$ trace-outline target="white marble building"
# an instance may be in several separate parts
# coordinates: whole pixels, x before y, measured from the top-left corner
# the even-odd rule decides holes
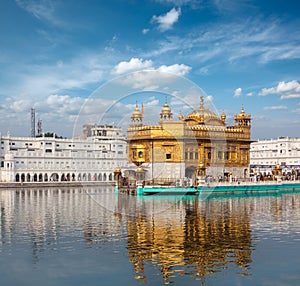
[[[295,138],[281,137],[277,139],[261,140],[251,143],[250,150],[250,167],[254,172],[268,175],[273,173],[271,172],[278,163],[280,165],[284,174],[295,173],[295,172],[299,174],[300,170],[300,138]]]
[[[0,175],[0,181],[5,182],[38,182],[61,181],[95,181],[108,182],[113,181],[113,172],[118,167],[123,168],[127,166],[127,144],[120,128],[109,125],[96,125],[91,123],[83,126],[83,135],[72,139],[59,139],[54,137],[43,137],[36,138],[28,137],[11,137],[8,133],[5,137],[0,135],[0,160],[1,164]]]

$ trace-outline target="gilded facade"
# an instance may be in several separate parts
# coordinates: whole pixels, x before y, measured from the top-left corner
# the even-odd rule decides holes
[[[233,126],[226,125],[226,116],[224,113],[220,116],[217,115],[204,105],[204,97],[200,96],[200,106],[186,116],[180,115],[177,120],[174,119],[172,111],[169,105],[166,101],[162,108],[160,115],[160,119],[157,125],[147,125],[143,124],[143,111],[140,110],[138,104],[132,114],[131,119],[131,123],[127,131],[128,147],[128,155],[129,161],[142,168],[145,173],[146,180],[161,179],[168,180],[166,179],[194,178],[201,169],[206,176],[217,178],[228,176],[243,178],[248,176],[248,172],[250,157],[250,143],[251,115],[246,113],[243,106],[240,113],[235,116]]]

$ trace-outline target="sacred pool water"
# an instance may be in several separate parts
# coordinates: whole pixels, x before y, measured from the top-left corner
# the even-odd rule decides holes
[[[124,194],[116,194],[113,187],[65,188],[0,190],[1,215],[0,220],[0,273],[1,285],[41,285],[45,286],[74,285],[163,285],[167,284],[184,285],[300,285],[300,193],[294,193],[247,196],[225,196],[202,198],[195,196],[156,196],[140,197]]]

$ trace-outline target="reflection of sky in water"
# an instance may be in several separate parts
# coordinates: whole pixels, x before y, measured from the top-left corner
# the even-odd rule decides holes
[[[44,190],[10,191],[0,191],[1,216],[0,235],[0,265],[1,285],[142,285],[159,285],[170,283],[177,285],[298,285],[300,281],[300,259],[299,255],[300,237],[300,194],[289,194],[281,196],[225,197],[202,200],[196,197],[139,197],[115,194],[113,188],[102,187],[98,189]]]

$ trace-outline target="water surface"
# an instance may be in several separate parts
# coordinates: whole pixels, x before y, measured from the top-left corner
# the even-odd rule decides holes
[[[167,284],[184,285],[300,285],[300,193],[293,192],[281,195],[251,196],[222,196],[203,199],[192,196],[159,196],[139,197],[123,194],[116,194],[113,188],[107,187],[91,188],[1,190],[0,195],[1,216],[0,221],[0,269],[1,285],[163,285]]]

